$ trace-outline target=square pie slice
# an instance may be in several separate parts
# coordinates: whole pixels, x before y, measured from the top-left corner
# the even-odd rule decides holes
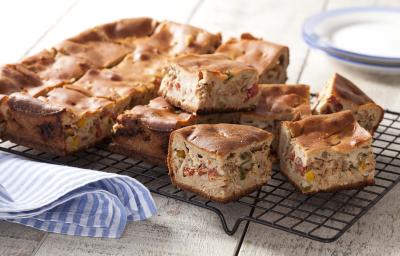
[[[226,112],[253,109],[257,102],[259,94],[258,90],[257,81],[258,72],[252,67],[240,62],[234,61],[222,55],[211,54],[201,55],[193,55],[191,54],[178,57],[171,61],[166,74],[162,80],[159,92],[169,103],[186,111],[193,113],[205,113]]]
[[[178,187],[192,192],[215,201],[224,203],[233,201],[256,190],[266,183],[270,179],[271,171],[271,161],[269,157],[269,150],[273,135],[261,129],[255,127],[231,124],[199,124],[179,129],[171,133],[168,152],[168,162],[169,174],[173,183]]]
[[[195,115],[183,112],[167,103],[163,98],[159,97],[150,101],[149,105],[141,106],[136,106],[132,109],[126,111],[122,114],[118,116],[117,121],[113,128],[113,142],[110,147],[113,151],[121,154],[140,158],[159,165],[166,165],[166,158],[167,154],[169,137],[171,132],[182,127],[195,124],[196,119]]]
[[[247,34],[242,34],[240,39],[233,38],[224,43],[217,49],[216,53],[221,53],[235,60],[254,66],[257,70],[259,74],[259,83],[272,84],[284,83],[287,79],[287,68],[289,64],[289,49],[288,47],[276,44],[260,39],[256,38],[250,34],[246,33]]]
[[[67,84],[63,87],[79,91],[89,96],[104,98],[115,102],[117,112],[121,112],[126,109],[139,104],[147,104],[149,100],[155,97],[156,94],[153,83],[146,84],[132,81],[126,81],[123,77],[109,69],[100,70],[94,69],[90,69],[83,77],[73,84]]]
[[[220,44],[221,42],[221,36],[219,33],[213,34],[205,30],[190,25],[177,23],[170,21],[165,21],[158,25],[151,37],[146,42],[151,45],[156,47],[159,51],[167,54],[171,56],[175,56],[179,54],[186,54],[190,53],[205,54],[213,53]]]
[[[371,145],[372,137],[369,132],[359,125],[351,111],[348,110],[331,114],[311,116],[298,121],[287,121],[283,122],[280,135],[279,156],[280,154],[280,169],[301,193],[308,194],[322,192],[335,191],[345,189],[351,189],[374,184],[375,162],[373,151]]]
[[[242,112],[240,118],[240,124],[249,125],[260,128],[272,133],[275,139],[272,144],[271,154],[276,155],[278,150],[280,125],[282,121],[292,121],[299,120],[307,116],[311,115],[310,98],[310,89],[308,85],[265,84],[259,84],[260,98],[255,110],[248,112]]]
[[[77,91],[61,88],[55,88],[45,95],[35,98],[25,93],[15,93],[9,96],[5,113],[6,115],[6,138],[16,143],[47,152],[63,155],[88,147],[111,135],[111,131],[114,116],[114,102],[101,98],[89,97]]]
[[[151,18],[145,17],[138,18],[134,18],[124,19],[98,26],[93,29],[95,32],[104,34],[107,40],[117,43],[120,43],[131,47],[135,47],[136,41],[141,38],[150,36],[152,34],[159,23],[155,20]]]
[[[65,83],[70,83],[75,81],[81,77],[92,65],[87,60],[74,56],[69,56],[58,52],[54,49],[44,50],[34,55],[24,59],[21,63],[25,68],[35,73],[42,81],[42,86],[37,86],[27,89],[28,93],[34,96],[38,96],[49,91],[53,88],[57,87]]]
[[[170,133],[175,130],[180,128],[198,123],[237,123],[239,119],[239,112],[229,113],[224,113],[197,115],[186,113],[179,109],[171,105],[167,102],[161,96],[150,101],[149,105],[141,106],[136,106],[132,109],[126,111],[117,117],[117,122],[113,128],[113,142],[110,148],[114,151],[123,155],[135,157],[139,157],[153,163],[161,165],[166,165],[166,160]]]
[[[56,46],[56,50],[66,55],[78,57],[87,61],[91,63],[92,67],[99,68],[108,68],[113,66],[119,63],[131,50],[131,48],[127,46],[111,42],[105,41],[89,41],[81,43],[68,39]]]
[[[21,64],[8,64],[0,67],[0,136],[4,135],[6,127],[6,117],[7,101],[10,94],[21,91],[34,90],[43,86],[43,82],[37,74],[29,70]]]
[[[349,80],[338,74],[334,74],[329,82],[322,90],[319,94],[317,101],[313,107],[313,114],[327,114],[337,112],[344,110],[351,110],[355,116],[360,125],[370,132],[372,134],[375,132],[383,118],[384,112],[382,108],[378,105],[353,83]]]

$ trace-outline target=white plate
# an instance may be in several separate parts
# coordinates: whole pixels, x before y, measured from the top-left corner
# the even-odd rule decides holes
[[[400,8],[394,8],[358,7],[360,8],[354,8],[342,9],[325,12],[311,17],[307,19],[303,26],[303,39],[312,47],[317,48],[340,58],[356,62],[375,65],[400,67]]]

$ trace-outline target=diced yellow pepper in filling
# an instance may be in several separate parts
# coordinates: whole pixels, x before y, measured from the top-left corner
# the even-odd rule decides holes
[[[184,150],[177,150],[176,152],[177,156],[181,158],[185,158],[186,155]]]
[[[86,122],[86,120],[82,118],[82,119],[79,120],[77,124],[78,127],[81,128],[85,126]]]
[[[359,170],[362,172],[366,171],[367,167],[367,165],[365,161],[361,161],[359,165]]]
[[[77,150],[79,147],[80,141],[78,137],[76,136],[72,138],[71,145],[71,149],[73,150]]]
[[[312,182],[314,180],[315,176],[312,170],[308,171],[307,171],[304,176],[305,180],[309,181],[307,182]]]

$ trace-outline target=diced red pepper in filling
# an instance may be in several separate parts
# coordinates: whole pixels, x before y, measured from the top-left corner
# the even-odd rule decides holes
[[[338,101],[336,97],[332,97],[328,99],[329,105],[330,103],[330,108],[328,110],[329,113],[339,112],[339,111],[343,110],[343,105]]]
[[[167,89],[170,90],[172,89],[174,84],[173,81],[168,81],[167,84]]]
[[[181,86],[179,82],[175,82],[175,87],[178,91],[181,87]]]
[[[301,175],[304,175],[306,170],[306,167],[302,165],[303,164],[295,161],[295,168],[299,173],[300,171]]]
[[[190,168],[186,168],[188,167],[184,168],[183,173],[183,175],[184,177],[189,176],[193,176],[195,172],[195,170]]]
[[[246,101],[253,97],[257,95],[258,91],[258,87],[257,84],[254,84],[252,87],[247,90]]]
[[[219,176],[216,170],[217,169],[212,169],[208,171],[208,176],[209,180],[213,180],[214,179],[218,176]]]
[[[295,153],[293,151],[288,154],[288,159],[292,161],[294,161],[295,157]]]

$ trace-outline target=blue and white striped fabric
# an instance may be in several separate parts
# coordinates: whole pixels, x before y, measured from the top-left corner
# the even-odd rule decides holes
[[[136,180],[130,177],[115,174],[83,169],[36,162],[14,155],[6,153],[0,153],[0,219],[22,224],[46,231],[71,235],[117,238],[121,236],[128,221],[145,220],[156,213],[156,207],[149,190]]]

